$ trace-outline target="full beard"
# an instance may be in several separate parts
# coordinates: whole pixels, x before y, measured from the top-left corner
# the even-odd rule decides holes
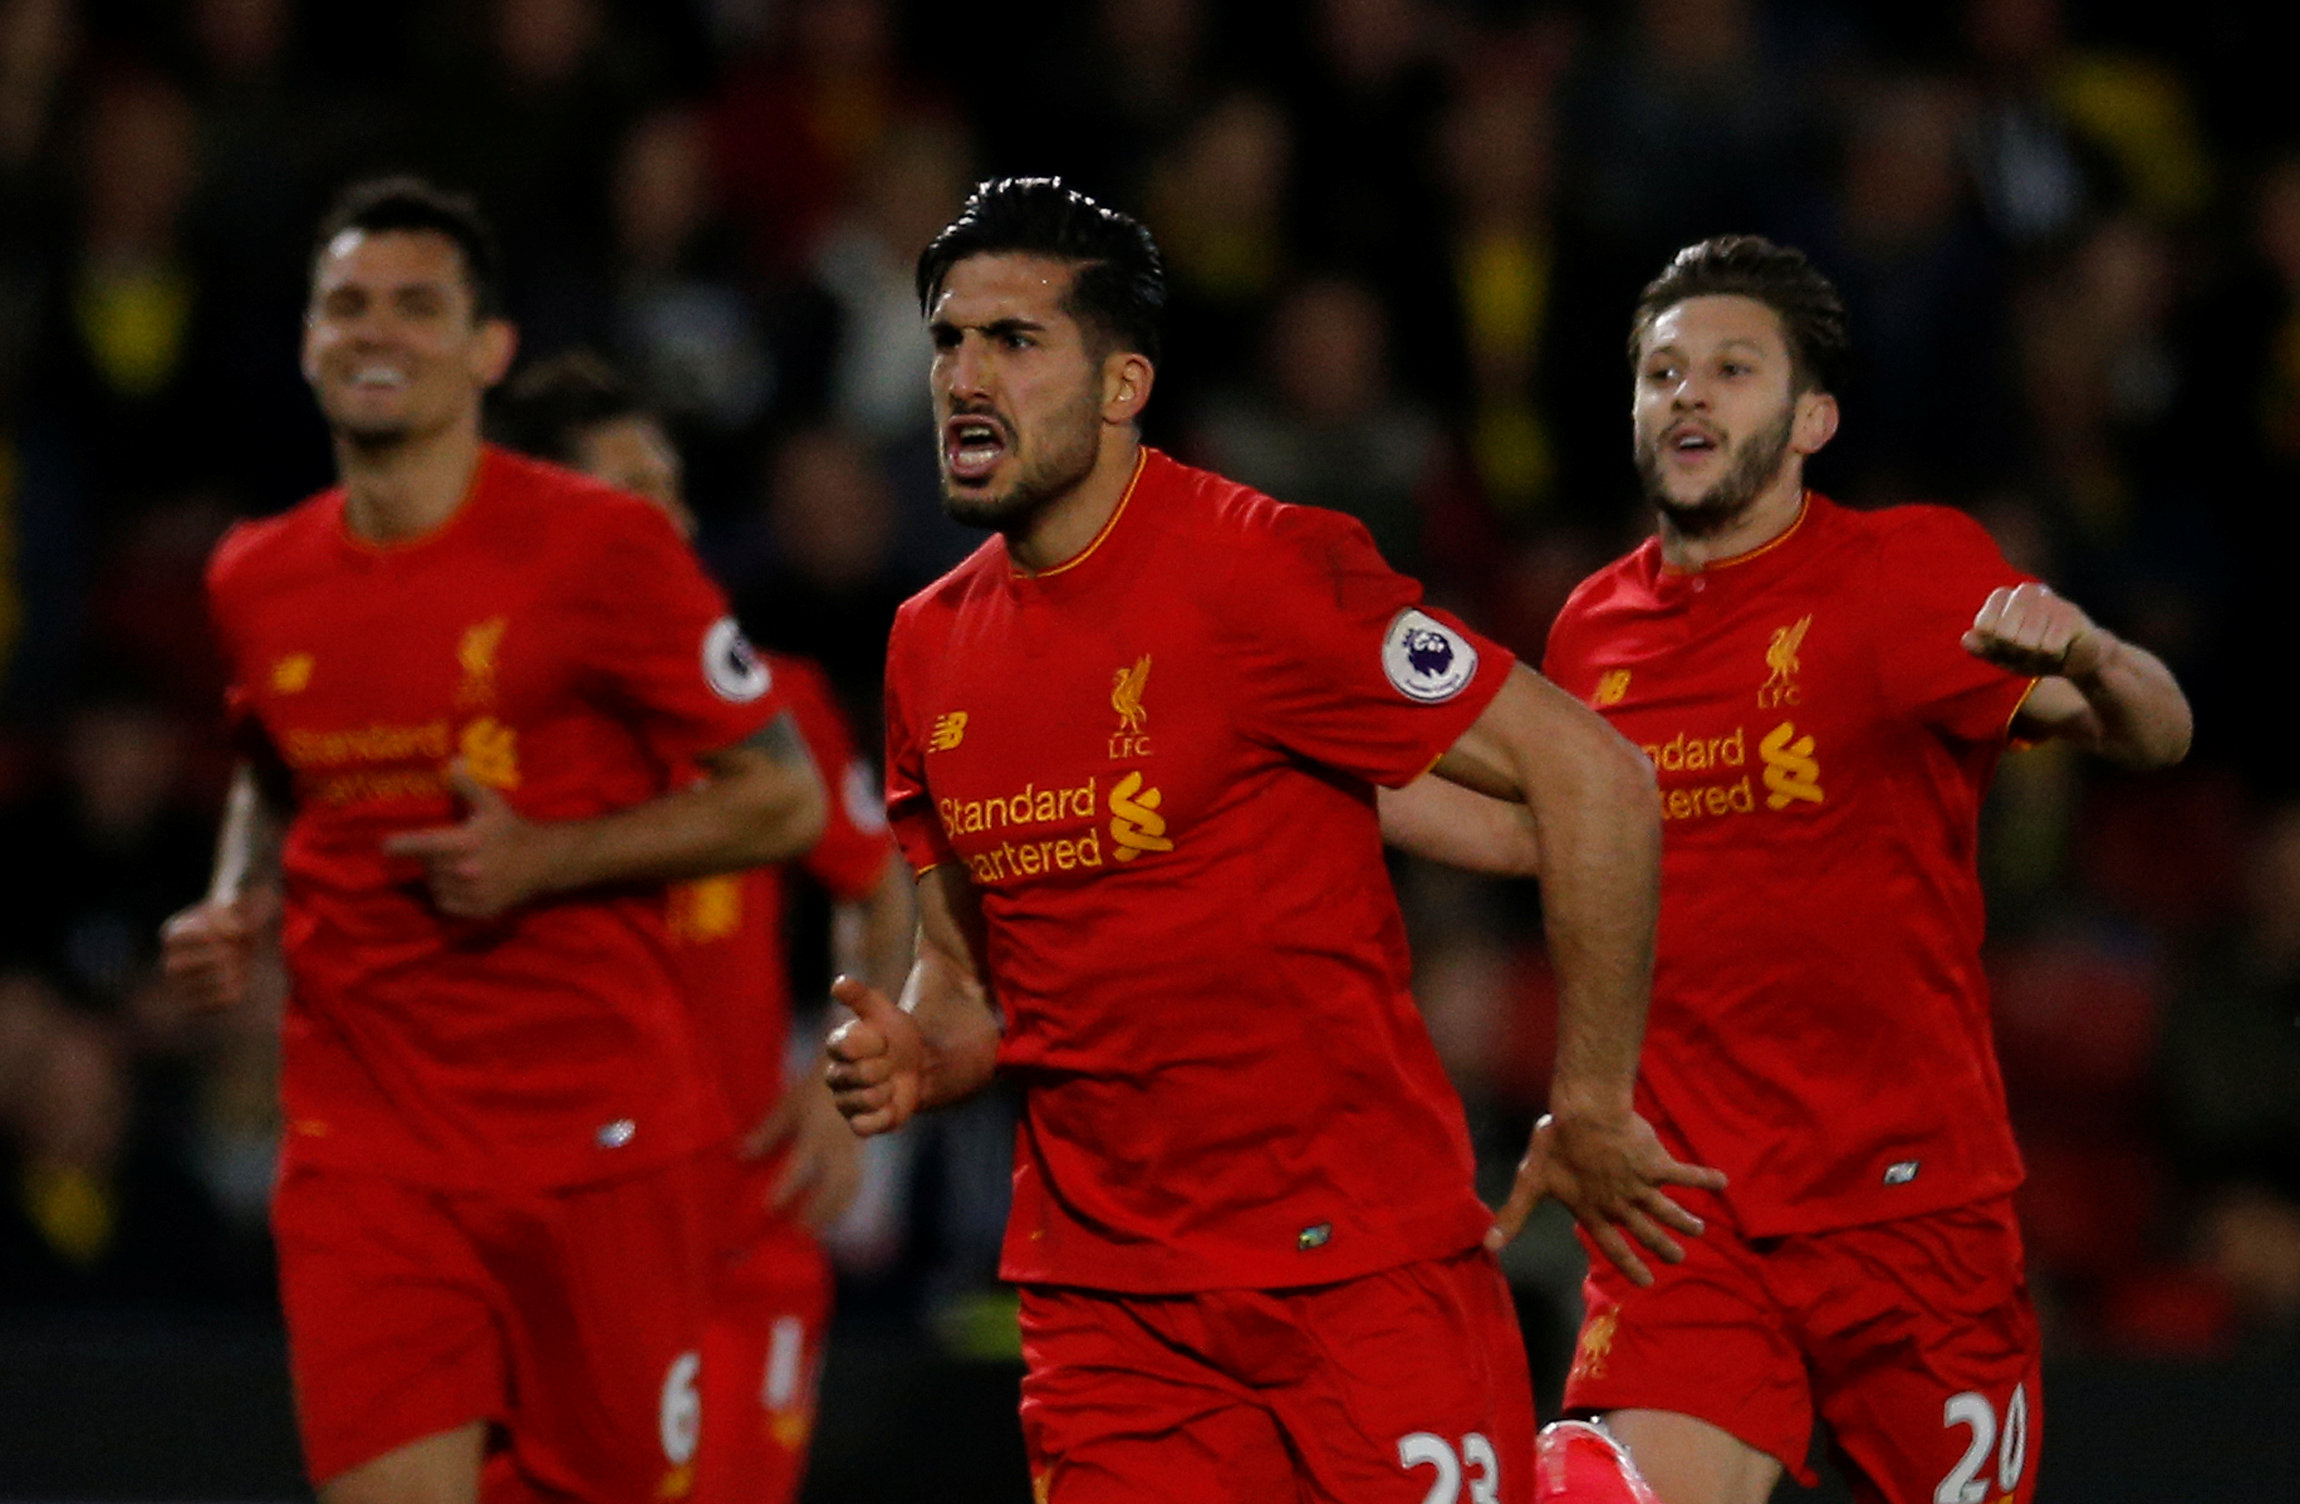
[[[1635,460],[1646,496],[1681,536],[1699,538],[1714,537],[1732,528],[1779,475],[1792,439],[1794,408],[1785,406],[1775,422],[1735,447],[1729,469],[1704,493],[1690,502],[1680,502],[1667,494],[1658,439],[1638,443]]]
[[[944,471],[941,503],[947,516],[963,524],[1013,535],[1022,531],[1053,501],[1075,488],[1091,474],[1098,459],[1099,409],[1090,393],[1040,428],[1049,443],[1044,452],[1026,459],[1015,479],[999,492],[957,485]],[[1019,429],[1001,417],[1001,424],[1019,441]]]

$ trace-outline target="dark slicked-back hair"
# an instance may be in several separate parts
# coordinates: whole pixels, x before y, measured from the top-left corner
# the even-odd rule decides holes
[[[451,240],[458,248],[472,296],[475,319],[490,319],[502,316],[501,258],[495,236],[474,199],[465,194],[449,191],[411,174],[362,180],[345,189],[320,223],[312,257],[314,267],[333,241],[346,231],[435,233]]]
[[[1793,366],[1793,380],[1796,391],[1840,392],[1849,365],[1850,345],[1845,307],[1835,286],[1799,251],[1754,235],[1729,235],[1708,239],[1679,251],[1667,269],[1646,286],[1638,302],[1628,345],[1633,368],[1641,360],[1643,344],[1657,319],[1672,307],[1694,297],[1725,295],[1748,297],[1773,309],[1780,321]]]
[[[495,438],[510,447],[568,467],[577,467],[582,437],[602,424],[647,413],[630,383],[596,353],[581,349],[566,351],[527,366],[498,393],[489,425]]]
[[[950,269],[960,261],[983,254],[1039,255],[1071,264],[1076,272],[1063,310],[1080,324],[1091,345],[1140,353],[1155,363],[1160,357],[1161,325],[1167,294],[1163,261],[1152,235],[1142,223],[1065,186],[1059,178],[1007,178],[978,183],[957,216],[921,253],[915,280],[922,310],[930,313]]]

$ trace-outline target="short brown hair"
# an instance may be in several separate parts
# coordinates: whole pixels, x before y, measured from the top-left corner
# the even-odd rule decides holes
[[[1846,310],[1837,289],[1800,251],[1752,234],[1713,237],[1680,250],[1667,268],[1644,288],[1636,307],[1628,346],[1633,368],[1641,359],[1643,342],[1662,313],[1691,298],[1716,295],[1743,296],[1767,305],[1779,317],[1792,362],[1795,390],[1837,393],[1844,381],[1851,355]]]

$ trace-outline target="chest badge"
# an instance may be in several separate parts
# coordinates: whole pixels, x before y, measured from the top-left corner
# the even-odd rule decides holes
[[[1765,650],[1765,661],[1770,673],[1757,692],[1758,707],[1768,709],[1800,703],[1802,698],[1798,678],[1801,668],[1799,656],[1802,643],[1812,622],[1812,616],[1808,614],[1792,624],[1775,630]]]
[[[1131,668],[1122,667],[1115,671],[1110,699],[1111,708],[1118,718],[1118,728],[1109,739],[1108,756],[1113,759],[1149,756],[1152,750],[1146,729],[1147,715],[1143,697],[1152,660],[1150,655],[1144,653]]]
[[[457,649],[457,659],[463,675],[456,698],[459,705],[468,707],[490,705],[495,701],[497,657],[507,625],[506,617],[496,615],[465,630]]]
[[[273,693],[281,695],[297,694],[309,687],[316,663],[311,653],[291,653],[274,660],[270,674],[270,686]]]
[[[1599,679],[1593,697],[1595,707],[1603,708],[1619,704],[1626,696],[1631,680],[1631,671],[1625,667],[1606,671]]]
[[[929,752],[948,751],[961,745],[969,719],[967,712],[959,709],[942,713],[936,720],[929,733],[928,748]]]

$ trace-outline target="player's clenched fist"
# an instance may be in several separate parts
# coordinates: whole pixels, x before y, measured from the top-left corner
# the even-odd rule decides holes
[[[922,1096],[925,1040],[914,1019],[879,992],[850,977],[839,977],[832,985],[833,996],[857,1015],[832,1033],[827,1044],[830,1061],[826,1074],[836,1104],[856,1134],[866,1136],[895,1130],[915,1114]]]
[[[230,900],[208,899],[176,913],[161,929],[163,972],[178,996],[198,1010],[213,1011],[235,1007],[246,999],[257,944],[270,923],[275,901],[267,888]]]
[[[2082,677],[2096,671],[2106,659],[2114,639],[2092,623],[2083,610],[2042,584],[2034,582],[1993,590],[1962,639],[1964,648],[1977,657],[2024,675]]]

